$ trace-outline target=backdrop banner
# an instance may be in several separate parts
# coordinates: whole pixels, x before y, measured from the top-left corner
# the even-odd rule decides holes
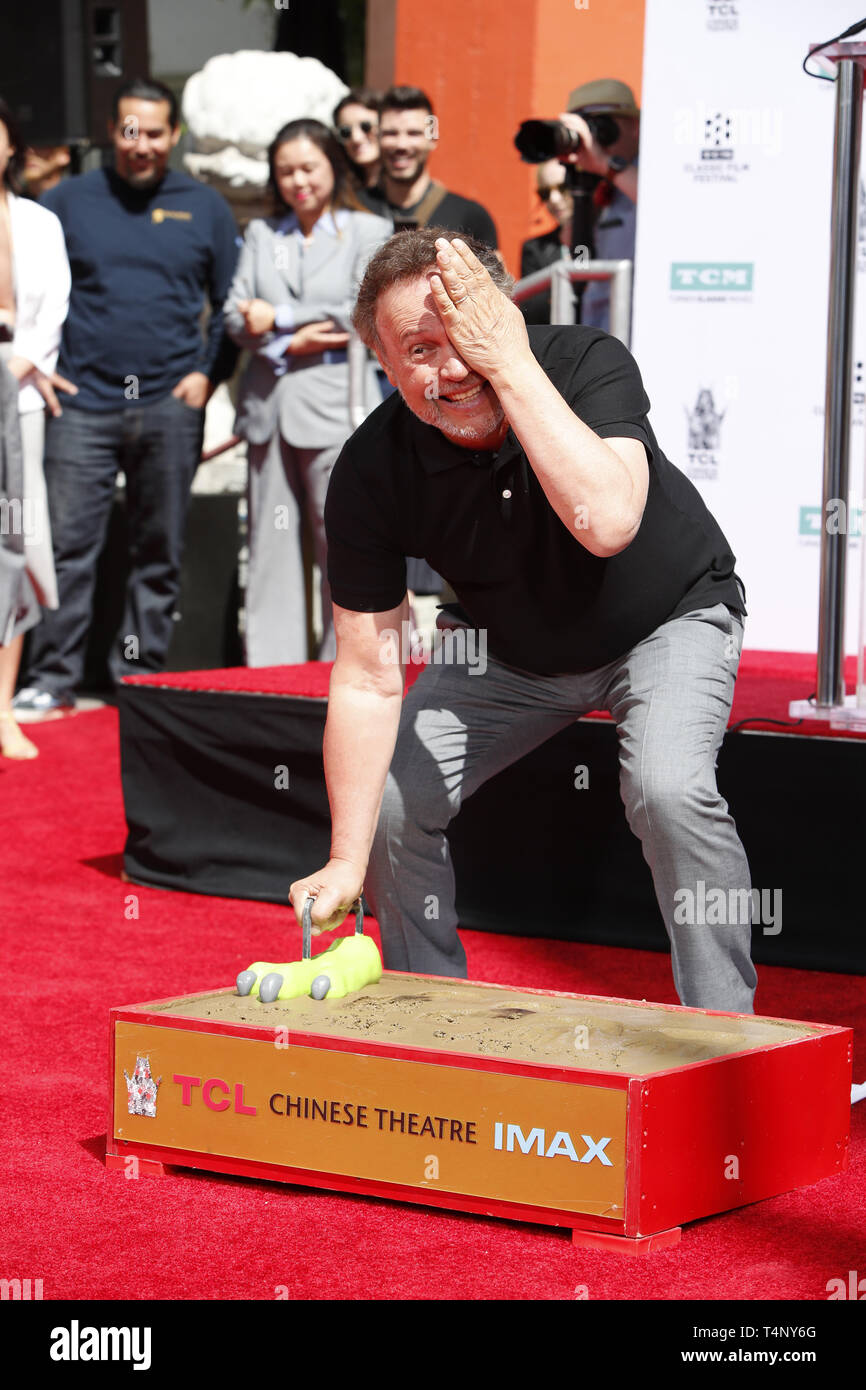
[[[810,79],[800,66],[810,43],[824,42],[858,17],[845,0],[688,0],[647,0],[635,282],[634,349],[650,397],[654,427],[664,452],[692,479],[729,538],[748,593],[747,646],[758,650],[816,651],[818,626],[819,548],[822,524],[849,534],[846,651],[855,652],[859,603],[860,529],[864,490],[864,402],[866,398],[866,240],[859,230],[850,494],[822,513],[823,443],[835,82]],[[866,204],[862,167],[859,205]]]

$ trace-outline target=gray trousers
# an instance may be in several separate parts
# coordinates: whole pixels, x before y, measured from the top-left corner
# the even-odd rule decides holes
[[[333,660],[336,652],[330,592],[327,580],[324,505],[331,472],[343,444],[316,449],[294,447],[276,433],[266,445],[248,445],[249,560],[245,601],[247,665],[251,667],[302,663],[312,658],[307,645],[307,609],[302,547],[302,520],[306,511],[312,537],[314,558],[321,574],[321,606],[323,633],[318,660]]]
[[[683,889],[698,897],[712,889],[749,890],[750,876],[746,855],[716,784],[715,761],[727,725],[743,634],[742,620],[720,604],[668,621],[617,661],[589,673],[541,676],[504,665],[489,657],[483,675],[469,663],[429,664],[406,696],[364,889],[381,927],[385,966],[390,969],[465,978],[466,956],[457,932],[454,879],[445,827],[476,788],[590,710],[609,709],[618,727],[621,793],[630,827],[640,840],[670,941],[675,987],[684,1006],[752,1013],[756,973],[750,957],[751,927],[744,922],[715,926],[682,921]],[[568,865],[534,865],[532,871],[568,873]],[[514,808],[517,815],[532,815],[532,806]]]
[[[43,465],[45,430],[45,411],[38,410],[26,412],[20,416],[24,469],[24,496],[30,503],[30,515],[26,518],[25,549],[27,568],[43,608],[56,609],[59,605],[46,488]]]

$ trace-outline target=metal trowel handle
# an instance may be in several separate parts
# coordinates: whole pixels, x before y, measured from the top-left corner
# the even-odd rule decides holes
[[[302,911],[302,960],[312,960],[311,946],[312,940],[312,928],[311,913],[315,901],[314,897],[309,896],[305,899]],[[354,910],[356,919],[355,930],[355,935],[363,935],[363,922],[364,918],[361,898],[359,897],[351,906],[349,910]]]

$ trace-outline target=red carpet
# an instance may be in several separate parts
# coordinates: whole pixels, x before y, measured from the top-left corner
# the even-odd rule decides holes
[[[114,711],[106,709],[28,728],[43,754],[35,764],[0,763],[3,856],[1,919],[5,930],[3,1123],[6,1153],[2,1168],[3,1276],[44,1280],[44,1299],[273,1299],[281,1286],[292,1299],[572,1300],[581,1285],[590,1299],[827,1299],[827,1282],[862,1268],[866,1219],[866,1101],[852,1110],[851,1168],[839,1178],[685,1228],[680,1246],[645,1258],[578,1251],[563,1231],[271,1184],[179,1172],[159,1181],[104,1171],[109,1007],[225,985],[254,957],[278,959],[300,941],[288,909],[150,890],[121,882],[119,872],[124,833]],[[465,933],[470,975],[481,980],[675,1002],[666,955]],[[863,978],[762,968],[757,1010],[773,1015],[855,1026],[855,1080],[866,1076],[866,1013]]]
[[[852,733],[830,729],[829,723],[813,720],[792,721],[788,712],[790,701],[809,698],[816,690],[816,657],[810,654],[747,651],[741,657],[730,722],[732,726],[747,720],[749,728],[809,735],[866,738],[866,732]],[[310,662],[299,666],[256,668],[247,667],[167,673],[130,678],[132,684],[161,686],[193,690],[228,691],[327,698],[331,664]],[[848,691],[854,690],[856,681],[856,658],[850,657],[845,662],[845,675]],[[412,684],[424,667],[412,664],[407,669],[407,683]]]

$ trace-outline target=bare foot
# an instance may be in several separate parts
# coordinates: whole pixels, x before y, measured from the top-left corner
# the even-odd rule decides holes
[[[0,717],[0,754],[11,759],[24,760],[39,757],[39,748],[24,735],[17,723],[12,712],[1,712]]]

